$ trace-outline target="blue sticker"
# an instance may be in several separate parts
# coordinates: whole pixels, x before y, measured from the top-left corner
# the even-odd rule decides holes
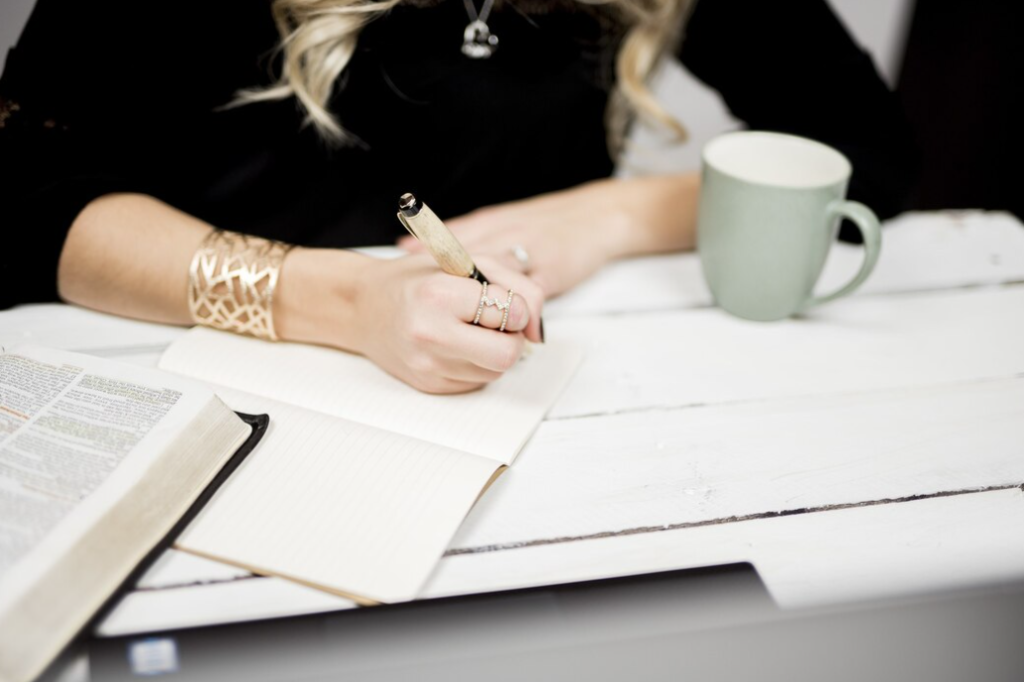
[[[147,638],[147,639],[131,642],[128,648],[128,656],[131,672],[136,675],[151,676],[177,672],[179,668],[177,646],[175,640],[171,638]]]

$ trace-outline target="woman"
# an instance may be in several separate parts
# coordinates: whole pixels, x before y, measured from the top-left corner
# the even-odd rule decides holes
[[[398,0],[232,0],[196,5],[41,0],[8,63],[1,87],[0,204],[6,213],[1,305],[56,298],[121,315],[178,324],[237,325],[259,335],[334,346],[363,354],[421,391],[464,392],[496,379],[518,359],[524,340],[540,341],[542,299],[568,289],[614,258],[691,247],[698,182],[693,174],[609,181],[615,152],[633,113],[665,119],[642,85],[658,56],[673,48],[690,70],[720,92],[733,113],[753,128],[787,131],[825,141],[848,154],[856,170],[849,193],[884,215],[898,211],[914,157],[897,107],[868,59],[851,41],[824,1],[701,0],[695,4],[674,1]],[[396,198],[411,190],[450,222],[494,282],[492,297],[514,290],[504,335],[500,307],[485,306],[478,326],[479,284],[445,275],[423,254],[392,261],[374,260],[337,247],[393,242],[402,231],[394,216]],[[255,307],[236,301],[248,318],[228,320],[234,310],[209,309],[217,272],[235,257],[273,275],[254,284]]]

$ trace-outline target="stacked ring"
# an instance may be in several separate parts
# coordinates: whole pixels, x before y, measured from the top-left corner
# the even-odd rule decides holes
[[[478,325],[482,315],[484,308],[488,301],[487,296],[488,286],[488,282],[484,281],[482,284],[482,290],[481,297],[475,317],[472,323],[474,325]]]
[[[481,296],[475,316],[472,323],[474,325],[479,325],[485,306],[489,306],[494,307],[502,311],[502,319],[501,324],[498,330],[504,332],[506,328],[510,309],[514,294],[513,290],[509,289],[506,301],[503,303],[496,298],[488,298],[488,284],[485,280],[482,284]]]
[[[513,290],[509,289],[507,299],[504,305],[503,312],[502,321],[499,330],[501,332],[505,332],[506,326],[508,320],[509,312],[514,293]]]

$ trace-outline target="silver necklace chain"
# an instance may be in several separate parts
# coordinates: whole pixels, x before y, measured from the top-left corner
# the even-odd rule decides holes
[[[492,34],[486,22],[493,6],[495,0],[485,0],[478,14],[473,0],[463,0],[470,22],[464,30],[464,39],[462,51],[466,56],[475,59],[485,59],[492,56],[498,45],[498,37]]]
[[[471,22],[474,21],[481,21],[485,24],[493,6],[494,0],[486,0],[478,14],[473,0],[463,0]]]

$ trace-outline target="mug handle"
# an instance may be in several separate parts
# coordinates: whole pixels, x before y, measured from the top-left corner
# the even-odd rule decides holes
[[[828,206],[827,211],[830,219],[835,216],[848,218],[856,224],[862,234],[865,251],[865,256],[861,268],[854,278],[846,285],[833,293],[823,296],[809,298],[801,309],[805,309],[840,298],[853,292],[864,282],[874,269],[880,254],[881,240],[881,230],[878,218],[868,207],[860,202],[840,200],[832,203]]]

